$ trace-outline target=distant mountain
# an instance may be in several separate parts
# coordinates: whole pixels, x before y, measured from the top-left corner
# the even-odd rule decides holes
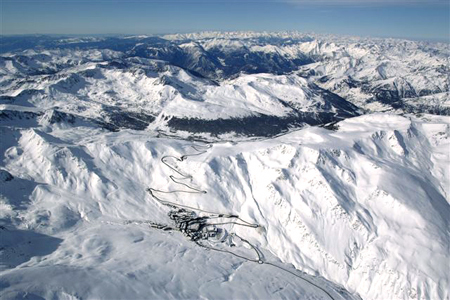
[[[55,109],[93,119],[111,129],[125,128],[144,129],[151,124],[153,129],[202,133],[215,135],[233,132],[242,135],[268,136],[306,125],[323,125],[366,112],[385,111],[415,113],[450,114],[447,51],[446,45],[386,39],[364,39],[306,35],[298,33],[208,33],[148,37],[144,36],[73,38],[37,36],[23,37],[7,37],[1,41],[4,53],[0,58],[1,88],[0,103],[36,107],[44,110]]]
[[[344,38],[296,33],[207,32],[159,36],[86,37],[2,37],[0,63],[0,299],[237,299],[448,299],[449,295],[450,125],[448,45],[389,39]]]
[[[344,99],[295,74],[280,75],[266,74],[244,74],[233,79],[225,79],[218,82],[164,61],[127,55],[110,50],[56,50],[37,51],[27,50],[23,53],[4,56],[2,62],[3,81],[1,103],[12,106],[31,107],[43,111],[54,109],[86,119],[91,119],[108,129],[115,130],[125,128],[142,130],[149,126],[160,131],[177,131],[209,134],[215,136],[227,133],[233,133],[246,136],[272,136],[296,127],[302,127],[306,125],[321,125],[359,115],[359,109]],[[190,65],[198,67],[196,59]]]

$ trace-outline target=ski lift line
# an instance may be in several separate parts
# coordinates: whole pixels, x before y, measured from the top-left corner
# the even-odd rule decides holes
[[[105,223],[111,225],[126,225],[135,224],[140,225],[144,224],[156,229],[161,229],[165,231],[181,231],[178,228],[163,224],[161,224],[154,222],[146,220],[128,220],[120,222],[108,221],[102,221],[100,222]]]
[[[171,175],[169,177],[172,181],[176,183],[184,186],[192,190],[196,191],[200,193],[206,194],[207,192],[208,191],[197,189],[198,188],[194,188],[190,186],[185,183],[177,181],[175,177]]]
[[[273,266],[281,270],[289,273],[294,276],[314,286],[318,289],[325,293],[327,296],[333,300],[335,300],[335,298],[328,292],[323,288],[309,280],[287,269],[270,262],[263,262],[264,264]]]
[[[150,191],[153,192],[163,193],[167,194],[178,193],[191,193],[193,194],[202,193],[202,192],[195,189],[193,189],[193,191],[180,190],[164,191],[156,189],[151,188],[147,188],[146,191],[150,193]],[[161,201],[165,202],[169,202],[171,201],[162,200],[161,198]],[[152,196],[156,197],[153,195],[152,195]]]
[[[181,162],[185,160],[189,157],[203,155],[201,154],[207,153],[207,149],[211,148],[211,144],[210,146],[209,144],[205,146],[195,145],[191,145],[191,149],[192,148],[199,153],[186,154],[180,157],[169,155],[164,156],[161,158],[161,162],[185,179],[193,177],[190,175],[184,174],[180,171],[166,162],[165,159],[167,158],[171,158],[176,160],[177,161]],[[196,147],[202,147],[207,148],[204,150],[200,150]]]
[[[242,219],[238,215],[224,214],[216,213],[185,205],[183,205],[173,202],[161,199],[153,193],[156,192],[167,194],[178,193],[189,193],[193,194],[197,193],[206,195],[207,191],[198,189],[191,186],[185,183],[178,181],[180,179],[185,179],[192,178],[192,176],[183,173],[165,161],[166,158],[172,158],[180,162],[185,160],[189,157],[194,156],[198,156],[207,153],[207,149],[212,148],[209,144],[205,146],[201,145],[191,145],[190,147],[199,153],[186,154],[180,157],[172,156],[173,155],[161,157],[161,162],[178,174],[183,178],[177,178],[170,174],[169,178],[175,183],[184,186],[190,190],[180,190],[164,191],[152,188],[147,188],[147,192],[155,199],[161,204],[169,207],[177,209],[182,208],[189,209],[200,212],[217,216],[217,215],[221,215],[224,217],[233,217],[239,220],[248,225],[241,225],[256,228],[261,226],[257,224],[252,224]],[[205,150],[200,150],[199,147],[203,147]]]
[[[191,178],[193,176],[184,174],[171,165],[166,162],[165,159],[167,158],[171,158],[175,159],[175,160],[180,162],[184,161],[183,157],[180,158],[175,156],[164,156],[161,158],[161,162],[175,172],[181,176],[186,179]]]
[[[239,258],[252,262],[256,262],[260,264],[264,264],[264,262],[262,260],[252,259],[235,253],[227,250],[221,249],[216,248],[208,246],[203,244],[198,241],[195,241],[195,243],[199,246],[208,250],[211,250],[224,253],[228,253]]]
[[[270,262],[264,261],[261,253],[252,243],[236,234],[232,234],[248,245],[256,253],[257,259],[249,258],[231,251],[212,247],[201,243],[198,238],[199,231],[189,230],[189,226],[197,224],[205,226],[210,226],[232,224],[255,228],[262,227],[258,224],[253,224],[242,219],[238,215],[226,214],[222,214],[207,211],[197,208],[161,199],[154,194],[154,192],[167,194],[178,193],[205,194],[206,191],[192,187],[187,184],[177,181],[177,179],[187,179],[193,177],[183,173],[165,161],[166,158],[172,158],[180,162],[185,161],[188,157],[202,155],[208,151],[201,151],[193,145],[191,147],[200,153],[184,155],[180,157],[172,156],[163,156],[160,161],[169,168],[181,176],[183,178],[177,178],[170,174],[169,178],[175,183],[187,187],[190,191],[181,190],[163,191],[147,187],[146,191],[157,201],[161,204],[170,208],[179,210],[180,213],[184,209],[205,213],[211,215],[206,217],[188,218],[187,216],[183,216],[178,219],[173,219],[177,224],[178,228],[152,222],[141,222],[148,224],[154,228],[167,231],[172,230],[181,232],[188,236],[199,246],[206,249],[229,254],[247,261],[262,264],[270,265],[288,273],[312,285],[326,294],[330,299],[335,300],[333,296],[323,288],[311,281],[287,269]],[[243,222],[244,224],[236,222],[205,223],[212,218],[234,218]],[[212,146],[208,145],[204,148],[209,148]]]
[[[254,228],[258,228],[259,226],[260,225],[252,224],[247,224],[235,222],[231,222],[231,221],[229,222],[212,223],[208,223],[208,225],[226,225],[230,224],[244,226]]]
[[[186,193],[199,193],[194,191],[184,191],[180,190],[168,191],[164,191],[156,190],[152,188],[147,188],[147,192],[162,205],[175,209],[179,209],[182,208],[200,212],[205,213],[211,215],[207,218],[234,218],[242,222],[242,223],[235,222],[231,222],[217,223],[217,225],[228,224],[233,224],[240,225],[248,227],[255,228],[261,227],[260,225],[251,223],[241,218],[237,215],[227,214],[208,211],[193,207],[176,203],[158,198],[153,192],[170,193],[177,193],[181,192]],[[215,225],[214,223],[210,225]]]
[[[214,216],[200,217],[193,219],[188,219],[188,223],[189,222],[195,221],[194,222],[201,220],[219,219],[228,218],[234,218],[239,219],[239,217],[235,215],[225,215],[221,214],[223,215]],[[244,223],[233,222],[233,221],[214,223],[208,223],[208,225],[218,225],[233,224],[251,227],[253,228],[257,228],[260,226],[255,224],[254,224],[241,220]]]
[[[215,248],[207,245],[202,244],[198,241],[195,241],[198,246],[199,244],[199,246],[207,249],[225,253],[228,253],[245,260],[252,262],[256,262],[260,264],[264,264],[263,258],[261,252],[252,244],[247,240],[234,233],[232,236],[235,236],[252,248],[252,250],[256,253],[257,259],[253,259],[240,255],[228,250]]]
[[[323,288],[311,281],[287,269],[273,263],[269,262],[263,260],[259,251],[251,243],[246,240],[235,234],[239,238],[246,243],[257,253],[258,259],[252,259],[235,253],[224,249],[220,249],[212,247],[202,244],[198,241],[195,241],[196,244],[201,247],[206,249],[224,253],[227,253],[247,261],[256,263],[270,265],[288,273],[312,285],[320,290],[326,294],[330,299],[335,300],[335,299],[332,295]]]
[[[331,294],[321,287],[313,282],[287,269],[273,263],[269,262],[263,260],[262,256],[255,246],[254,246],[249,242],[236,234],[232,235],[237,237],[247,244],[254,250],[258,257],[258,259],[252,259],[235,253],[224,249],[220,249],[212,247],[205,245],[198,241],[193,241],[200,247],[218,252],[227,253],[244,260],[251,262],[262,264],[270,265],[279,269],[285,271],[298,278],[314,286],[322,291],[329,297],[333,300],[335,300]],[[149,221],[133,220],[130,220],[120,223],[126,225],[135,223],[136,224],[144,224],[148,225],[153,228],[165,231],[175,231],[182,232],[179,228],[174,227]],[[216,225],[214,224],[207,224],[210,225]],[[112,221],[107,223],[113,223]]]

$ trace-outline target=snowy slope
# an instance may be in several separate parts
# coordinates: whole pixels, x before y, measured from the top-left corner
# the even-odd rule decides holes
[[[320,61],[310,65],[302,67],[302,73],[313,73],[323,87],[338,94],[355,104],[368,110],[385,110],[391,107],[402,108],[402,101],[407,100],[414,103],[418,97],[448,92],[449,88],[448,75],[448,49],[444,48],[430,53],[429,45],[424,45],[416,42],[389,40],[382,40],[377,43],[348,43],[348,41],[338,41],[331,43],[315,42],[305,43],[300,46],[303,51],[322,57]]]
[[[450,54],[448,44],[431,43],[394,39],[387,39],[344,37],[326,35],[304,34],[296,32],[262,33],[252,32],[205,32],[201,33],[169,35],[163,37],[181,44],[194,40],[206,50],[217,55],[232,65],[240,64],[234,58],[234,53],[241,53],[246,56],[264,53],[268,60],[260,63],[266,67],[278,65],[272,72],[287,72],[297,70],[287,62],[293,62],[300,70],[300,74],[317,83],[322,87],[337,94],[356,105],[369,111],[384,111],[394,109],[408,109],[410,105],[403,107],[403,101],[418,102],[420,97],[448,92],[449,88],[448,74],[449,74],[448,58]],[[447,108],[441,110],[432,105],[429,110],[435,113],[448,114]]]
[[[296,75],[250,74],[218,83],[195,75],[183,69],[158,60],[141,58],[120,58],[120,54],[110,51],[83,51],[75,50],[73,54],[60,50],[48,50],[46,56],[42,54],[30,53],[26,56],[32,63],[27,64],[31,70],[25,72],[16,67],[11,69],[9,75],[4,77],[1,101],[5,105],[12,105],[36,108],[41,111],[56,110],[69,114],[74,114],[80,118],[93,120],[109,129],[127,128],[143,130],[151,124],[151,128],[166,132],[174,130],[197,132],[205,131],[211,134],[218,134],[236,131],[243,127],[244,133],[253,134],[258,129],[250,123],[256,119],[266,123],[266,127],[277,133],[295,126],[324,124],[359,114],[358,109],[343,99],[319,87]],[[55,74],[41,73],[30,76],[24,76],[36,68],[47,70],[60,65],[64,66]],[[229,123],[228,127],[216,123],[211,126],[204,126],[203,122],[215,123],[216,120]],[[101,53],[107,59],[99,58]],[[245,121],[248,126],[241,126]]]
[[[341,285],[353,295],[359,294],[363,299],[445,299],[448,295],[448,253],[449,172],[449,118],[428,116],[429,120],[377,114],[350,119],[339,123],[338,132],[312,127],[272,139],[234,143],[216,143],[204,153],[181,162],[171,159],[166,162],[194,178],[182,181],[200,190],[207,190],[208,194],[158,194],[165,200],[214,212],[238,214],[244,220],[262,225],[260,229],[232,226],[226,229],[244,237],[264,253],[264,259],[295,272],[288,264],[312,275],[320,275],[328,279],[311,278],[335,297],[340,293],[331,282]],[[187,189],[170,180],[168,175],[178,175],[159,160],[165,155],[179,156],[198,153],[188,141],[157,138],[146,132],[126,131],[111,133],[84,125],[75,127],[55,123],[47,127],[32,128],[2,127],[3,172],[15,178],[1,181],[2,263],[1,284],[5,298],[29,294],[41,297],[66,297],[89,298],[116,296],[120,298],[191,298],[248,298],[309,297],[328,298],[321,290],[283,270],[244,261],[227,253],[211,252],[197,246],[178,233],[161,232],[148,226],[146,222],[171,224],[165,213],[169,212],[144,190],[148,187],[161,190]],[[255,259],[255,252],[238,245],[227,250],[242,252],[249,259]]]
[[[145,221],[168,222],[165,209],[146,195],[145,188],[149,185],[168,184],[166,177],[169,170],[158,160],[164,154],[189,149],[189,142],[156,139],[144,134],[129,132],[110,134],[104,131],[96,132],[88,127],[65,129],[54,127],[51,133],[35,129],[14,130],[2,126],[3,147],[7,147],[3,173],[13,176],[2,176],[1,189],[1,278],[2,297],[8,299],[28,296],[65,298],[197,298],[201,297],[224,298],[244,298],[300,297],[307,299],[328,299],[328,293],[338,300],[346,293],[334,284],[319,278],[314,278],[283,264],[267,251],[264,260],[282,266],[285,270],[266,265],[253,264],[226,254],[211,252],[198,247],[178,233],[161,232],[146,226]],[[253,260],[254,253],[240,246],[240,251]],[[218,204],[217,209],[226,209]]]
[[[215,84],[247,74],[258,74],[267,73],[279,75],[297,74],[326,90],[336,94],[369,112],[398,110],[406,112],[425,110],[429,113],[448,115],[448,103],[437,95],[449,93],[448,75],[450,71],[448,64],[449,51],[448,44],[391,39],[344,37],[326,35],[304,34],[296,32],[264,33],[246,32],[206,32],[190,34],[170,35],[159,37],[142,36],[72,39],[28,37],[28,44],[36,47],[27,48],[11,36],[0,41],[4,52],[0,58],[1,83],[3,96],[14,96],[25,89],[31,89],[37,85],[32,82],[50,80],[81,67],[94,68],[92,63],[104,63],[111,69],[123,69],[136,68],[133,64],[150,64],[147,59],[160,61],[159,66],[151,71],[159,74],[165,64],[185,70],[198,81],[209,79],[209,84]],[[140,101],[145,98],[157,96],[149,93],[147,89],[119,96]],[[421,100],[426,96],[432,96],[436,103],[428,105]],[[118,75],[121,79],[139,81],[129,74],[126,78]],[[140,84],[148,84],[144,79]],[[175,86],[175,91],[180,92]]]

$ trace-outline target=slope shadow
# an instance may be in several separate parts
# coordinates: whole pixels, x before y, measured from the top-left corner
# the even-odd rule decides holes
[[[20,210],[25,209],[29,205],[31,201],[30,197],[38,184],[35,182],[30,180],[14,177],[12,180],[4,182],[0,182],[0,197],[4,198],[4,200],[16,210]]]
[[[14,268],[23,263],[29,261],[32,257],[39,256],[45,256],[54,252],[59,246],[63,240],[61,239],[38,233],[32,231],[12,229],[10,230],[0,225],[0,271],[7,269]]]

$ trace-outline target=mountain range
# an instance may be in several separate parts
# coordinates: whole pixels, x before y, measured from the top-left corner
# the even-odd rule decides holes
[[[344,37],[286,32],[203,32],[153,36],[4,36],[0,42],[0,299],[87,299],[96,298],[145,299],[153,298],[274,299],[448,299],[449,282],[450,148],[449,44],[391,39]]]

